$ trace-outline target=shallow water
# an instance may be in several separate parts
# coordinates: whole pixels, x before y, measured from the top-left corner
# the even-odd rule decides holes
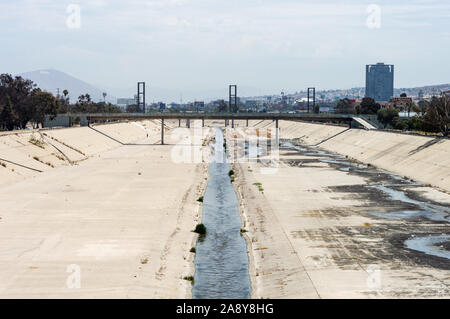
[[[384,216],[385,218],[389,218],[389,216],[399,216],[404,215],[402,216],[406,218],[417,217],[421,216],[434,221],[439,221],[450,222],[450,209],[445,207],[425,202],[412,199],[408,197],[404,191],[393,189],[391,185],[371,185],[370,187],[377,189],[388,195],[392,200],[399,201],[406,203],[412,204],[418,207],[421,211],[409,211],[386,213],[379,213],[377,217]]]
[[[214,156],[209,168],[209,181],[204,195],[202,223],[207,227],[207,233],[204,238],[200,237],[197,243],[196,251],[194,284],[192,292],[193,298],[228,298],[239,299],[250,298],[251,292],[251,286],[248,268],[248,259],[246,242],[240,231],[242,224],[238,209],[238,200],[229,176],[230,166],[226,161],[226,157],[223,146],[223,134],[220,129],[216,129]]]
[[[432,236],[420,237],[409,239],[405,241],[405,245],[407,248],[422,252],[427,254],[445,258],[450,259],[450,251],[445,250],[442,244],[450,241],[450,235],[434,235]]]

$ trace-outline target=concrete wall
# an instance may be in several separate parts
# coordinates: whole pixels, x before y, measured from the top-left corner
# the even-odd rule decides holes
[[[424,183],[439,187],[450,192],[450,140],[431,137],[419,136],[379,131],[372,131],[357,129],[349,129],[342,127],[318,124],[288,122],[284,120],[280,125],[280,138],[299,138],[307,144],[313,145],[330,138],[319,145],[324,149],[345,155],[360,161]]]
[[[146,139],[148,133],[148,143],[157,143],[160,138],[160,124],[152,121],[145,121],[137,123],[133,122],[125,123],[118,123],[94,126],[96,131],[88,127],[77,127],[51,130],[31,131],[16,131],[11,133],[3,132],[0,136],[0,185],[11,183],[28,177],[35,176],[40,171],[44,172],[61,166],[79,162],[120,146],[124,143],[132,143]]]

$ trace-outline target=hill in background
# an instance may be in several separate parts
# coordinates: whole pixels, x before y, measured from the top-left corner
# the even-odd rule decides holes
[[[60,71],[48,69],[49,70],[40,70],[19,74],[24,78],[31,80],[41,89],[56,95],[58,87],[61,96],[64,89],[68,90],[71,102],[75,102],[80,95],[88,93],[94,102],[103,101],[103,92],[109,93],[79,79]],[[108,94],[105,100],[115,103],[116,99]]]

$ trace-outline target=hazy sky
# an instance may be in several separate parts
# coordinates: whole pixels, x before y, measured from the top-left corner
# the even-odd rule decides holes
[[[53,1],[47,0],[0,0],[0,31],[1,35],[0,72],[16,73],[49,68],[60,70],[97,86],[119,88],[134,87],[137,80],[147,81],[152,86],[182,91],[217,90],[235,83],[242,87],[250,87],[261,93],[295,92],[312,85],[319,89],[346,88],[364,86],[365,64],[380,62],[395,64],[395,87],[407,87],[450,82],[450,0],[420,1],[409,0],[389,1],[361,0],[339,1],[259,0],[110,0]],[[70,4],[78,4],[81,10],[80,28],[74,28],[71,13],[66,10]],[[370,4],[378,5],[381,11],[378,21],[377,11]]]

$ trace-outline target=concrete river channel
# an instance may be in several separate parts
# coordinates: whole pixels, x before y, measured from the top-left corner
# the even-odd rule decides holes
[[[447,231],[450,220],[450,205],[426,199],[413,190],[423,186],[422,184],[383,170],[351,160],[341,155],[309,146],[296,144],[293,140],[281,140],[280,148],[307,157],[300,160],[289,160],[283,164],[291,166],[316,167],[320,163],[326,163],[332,168],[365,178],[366,183],[360,185],[340,186],[330,187],[330,191],[341,193],[357,194],[367,202],[361,213],[376,219],[405,221],[399,226],[402,233],[409,233],[409,236],[393,237],[392,243],[396,245],[399,255],[404,254],[405,249],[423,254],[428,257],[418,256],[424,261],[447,269],[450,256],[450,236]],[[238,299],[251,298],[251,283],[249,275],[249,261],[246,242],[240,231],[242,224],[238,208],[238,200],[229,176],[230,166],[227,160],[223,132],[217,127],[213,155],[209,168],[209,181],[204,195],[202,223],[206,226],[207,234],[198,238],[196,249],[194,283],[192,292],[193,298],[232,298]],[[416,227],[418,225],[431,224],[431,232],[422,232]],[[385,231],[380,223],[379,230],[390,234],[392,225],[387,223]],[[267,154],[258,146],[254,156],[259,157]],[[249,156],[249,147],[247,143],[244,150],[245,156]],[[378,236],[385,236],[381,232]]]
[[[227,298],[240,299],[251,298],[251,284],[249,274],[249,262],[246,241],[241,234],[242,221],[239,214],[237,197],[229,176],[230,166],[227,161],[223,132],[217,128],[215,138],[214,153],[209,168],[209,178],[207,187],[204,195],[202,223],[206,226],[207,232],[206,236],[200,236],[196,247],[194,283],[192,292],[193,298]]]

